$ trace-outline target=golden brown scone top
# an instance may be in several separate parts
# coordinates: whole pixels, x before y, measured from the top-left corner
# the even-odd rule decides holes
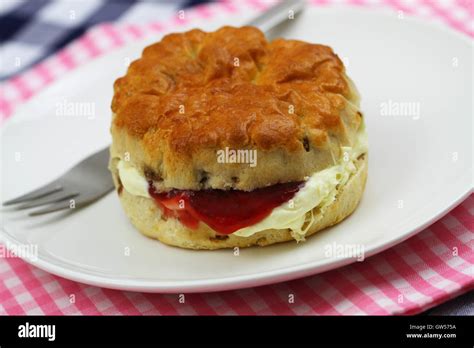
[[[225,189],[250,190],[282,182],[301,181],[314,173],[334,164],[343,156],[341,146],[351,146],[356,138],[356,132],[361,122],[358,94],[353,84],[347,77],[342,63],[329,47],[300,41],[279,39],[268,43],[261,31],[252,27],[235,28],[225,27],[209,34],[199,30],[165,36],[162,41],[145,48],[141,58],[131,64],[126,75],[116,81],[114,87],[111,156],[115,159],[126,158],[160,190],[181,189]],[[246,163],[218,163],[216,153],[227,148],[235,150],[248,149],[257,150],[258,164],[253,167]]]
[[[144,49],[142,57],[131,64],[126,75],[115,82],[112,109],[115,114],[114,126],[126,129],[130,135],[141,138],[151,159],[155,150],[162,151],[164,146],[171,153],[189,155],[204,148],[252,148],[260,150],[282,149],[291,152],[304,150],[305,146],[318,147],[328,141],[328,135],[334,135],[344,142],[347,135],[340,115],[351,92],[345,77],[343,64],[329,47],[300,41],[278,39],[268,43],[261,31],[253,27],[223,27],[215,32],[207,33],[197,29],[183,33],[167,35],[161,41]]]

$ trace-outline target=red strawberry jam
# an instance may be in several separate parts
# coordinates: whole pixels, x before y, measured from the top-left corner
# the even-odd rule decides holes
[[[230,234],[242,228],[256,224],[269,215],[273,209],[290,200],[304,184],[304,182],[293,182],[273,185],[268,187],[256,189],[250,192],[234,190],[220,190],[214,189],[197,191],[187,190],[173,190],[169,192],[160,193],[156,192],[152,184],[149,185],[149,192],[163,212],[164,216],[176,218],[184,225],[192,229],[196,229],[201,221],[208,225],[214,230],[222,234]]]

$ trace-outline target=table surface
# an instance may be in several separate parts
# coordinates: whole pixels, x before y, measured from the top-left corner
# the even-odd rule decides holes
[[[423,313],[431,315],[474,315],[472,268],[474,198],[472,194],[468,199],[443,218],[413,238],[383,253],[370,258],[365,262],[299,280],[257,288],[218,293],[186,295],[186,304],[180,304],[177,295],[143,294],[102,289],[73,282],[49,274],[29,265],[17,258],[0,259],[0,313],[9,314],[378,314]],[[73,0],[59,1],[40,0],[34,1],[3,0],[0,4],[1,39],[4,43],[2,51],[3,64],[0,68],[0,78],[4,94],[0,94],[0,119],[10,118],[15,108],[61,74],[100,54],[101,50],[74,55],[81,48],[80,38],[87,33],[90,39],[98,42],[101,32],[96,26],[106,21],[116,39],[122,35],[123,41],[131,40],[149,30],[138,26],[149,22],[159,23],[175,16],[179,9],[194,10],[197,15],[208,16],[219,11],[233,11],[244,2],[248,8],[258,12],[268,4],[264,1],[248,0],[242,2],[230,1],[218,4],[203,5],[204,1],[106,1],[102,0],[86,1]],[[313,6],[330,6],[335,3],[351,6],[383,7],[443,23],[470,36],[474,36],[472,1],[439,1],[315,0]],[[451,250],[454,245],[462,245],[454,259]],[[288,295],[295,295],[296,303],[290,306],[287,301]],[[152,25],[150,30],[160,30],[160,25]]]

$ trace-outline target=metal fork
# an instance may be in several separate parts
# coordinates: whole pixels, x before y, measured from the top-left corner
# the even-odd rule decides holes
[[[50,205],[43,209],[30,212],[29,215],[34,216],[71,208],[79,208],[97,200],[113,189],[114,185],[111,175],[107,168],[109,157],[109,150],[106,148],[83,160],[59,178],[40,188],[29,193],[3,203],[4,206],[25,203],[16,207],[16,209],[25,209],[37,207],[45,205]],[[301,11],[305,4],[305,0],[285,0],[268,9],[263,13],[252,20],[247,24],[259,27],[262,31],[267,32],[288,19],[290,11],[295,14]]]
[[[55,180],[38,189],[3,203],[6,206],[23,203],[14,208],[19,209],[27,209],[46,205],[50,205],[45,208],[33,211],[28,214],[34,216],[53,212],[66,209],[77,208],[84,206],[95,201],[103,196],[114,188],[112,177],[110,173],[107,169],[109,158],[109,149],[108,147],[90,156],[77,164],[61,176]]]

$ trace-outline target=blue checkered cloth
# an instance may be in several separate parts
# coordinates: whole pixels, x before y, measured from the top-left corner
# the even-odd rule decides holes
[[[474,316],[474,290],[467,293],[457,297],[436,307],[433,308],[425,313],[425,314],[438,316],[442,315],[461,316]]]
[[[0,0],[0,80],[5,80],[36,64],[82,35],[92,26],[102,22],[142,23],[163,20],[175,14],[179,10],[207,2],[211,0],[163,0],[159,1],[133,0]]]

